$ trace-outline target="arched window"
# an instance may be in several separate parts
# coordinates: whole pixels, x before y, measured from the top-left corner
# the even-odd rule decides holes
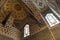
[[[59,24],[60,22],[53,14],[54,13],[48,13],[45,17],[51,27],[57,25],[55,24]]]
[[[26,37],[30,35],[29,29],[29,25],[27,23],[24,28],[24,37]]]

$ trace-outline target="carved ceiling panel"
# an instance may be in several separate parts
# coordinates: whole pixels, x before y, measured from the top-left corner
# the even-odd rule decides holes
[[[21,4],[16,1],[18,0],[7,0],[4,4],[2,8],[4,12],[8,13],[7,12],[13,13],[11,14],[16,18],[14,19],[21,20],[22,20],[27,17],[27,15],[23,8],[22,8]]]
[[[31,25],[35,23],[37,23],[37,21],[35,19],[31,18],[30,14],[27,13],[22,6],[21,3],[17,2],[17,0],[5,0],[3,1],[2,2],[1,13],[0,14],[1,18],[0,16],[1,21],[0,19],[1,23],[2,23],[8,14],[11,13],[11,14],[14,18],[15,22],[14,20],[15,23],[14,24],[19,27],[16,28],[21,29],[27,22],[30,26]]]

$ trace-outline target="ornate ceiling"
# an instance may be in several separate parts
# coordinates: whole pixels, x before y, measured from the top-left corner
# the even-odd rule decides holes
[[[46,39],[47,37],[50,38],[52,36],[48,37],[50,33],[51,36],[50,29],[49,30],[47,26],[48,26],[48,24],[44,18],[44,17],[46,15],[46,13],[50,12],[51,11],[50,8],[48,8],[48,6],[46,8],[44,8],[41,11],[39,9],[37,9],[37,7],[32,3],[32,1],[29,0],[27,1],[27,0],[23,0],[21,1],[21,0],[2,0],[0,1],[1,5],[0,5],[0,24],[4,24],[1,26],[1,25],[0,26],[1,30],[7,34],[7,36],[9,36],[15,39],[17,37],[17,39],[21,37],[21,39],[24,33],[23,29],[24,30],[24,27],[26,24],[29,24],[30,25],[30,34],[32,36],[32,35],[36,35],[36,38],[37,38],[37,35],[39,36],[39,39],[41,34],[45,37],[44,35],[47,35]],[[54,31],[54,33],[56,32],[54,31],[55,29],[51,31]],[[43,34],[42,34],[42,30],[43,30]],[[60,25],[58,25],[59,27]],[[3,28],[2,26],[4,26]],[[52,38],[51,40],[53,40]],[[12,31],[12,34],[11,34]],[[48,33],[48,36],[47,33]],[[42,13],[41,12],[42,11]],[[44,30],[44,29],[46,29]],[[47,32],[47,31],[49,31]],[[2,34],[2,32],[1,33]],[[41,32],[41,34],[40,33]],[[22,33],[20,34],[20,33]],[[46,22],[46,23],[45,22]],[[5,25],[4,25],[5,24]],[[46,24],[47,24],[47,25]],[[57,26],[56,26],[57,27]],[[47,28],[47,29],[46,28]],[[57,29],[56,29],[57,30]],[[59,29],[58,29],[59,30]],[[58,31],[57,31],[58,32]],[[44,33],[45,33],[45,34]],[[52,33],[53,34],[53,33]],[[36,35],[37,34],[37,35]],[[43,34],[44,34],[44,35]],[[55,35],[55,34],[54,34]],[[35,36],[34,36],[35,37]],[[43,39],[43,38],[42,38]],[[36,39],[37,40],[37,39]]]

